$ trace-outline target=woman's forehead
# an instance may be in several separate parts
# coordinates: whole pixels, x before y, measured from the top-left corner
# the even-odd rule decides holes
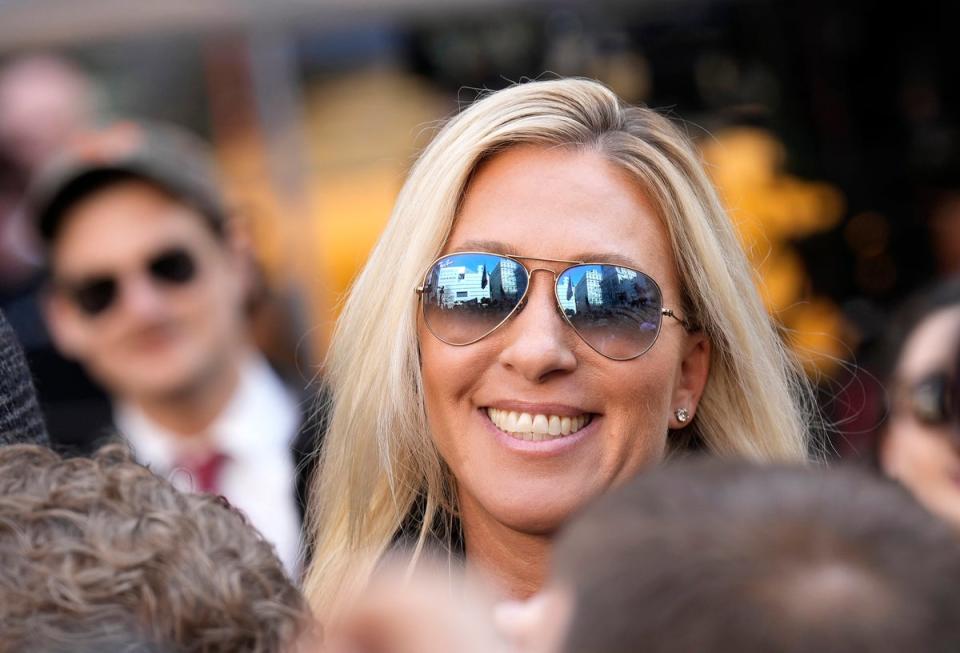
[[[618,264],[650,271],[674,269],[673,255],[666,230],[654,206],[638,182],[598,152],[586,149],[577,150],[524,146],[510,149],[486,162],[471,181],[444,251],[487,251],[524,256]]]

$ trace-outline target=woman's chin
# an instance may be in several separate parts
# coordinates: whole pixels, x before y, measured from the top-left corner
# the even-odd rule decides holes
[[[541,536],[551,536],[559,529],[596,493],[592,492],[568,497],[560,497],[531,491],[521,495],[497,496],[486,497],[480,509],[487,513],[498,523],[516,533]],[[536,496],[547,497],[538,500]]]

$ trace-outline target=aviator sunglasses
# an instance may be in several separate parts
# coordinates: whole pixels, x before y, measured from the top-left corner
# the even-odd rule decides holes
[[[523,307],[533,273],[541,269],[553,275],[555,296],[560,314],[586,344],[605,357],[616,360],[629,360],[640,356],[651,348],[658,336],[664,315],[673,319],[689,331],[697,330],[694,325],[663,306],[661,290],[653,278],[638,270],[618,265],[477,252],[459,252],[442,256],[432,263],[416,291],[421,300],[424,322],[433,335],[445,343],[456,346],[473,344],[493,332]],[[559,273],[542,267],[530,268],[522,261],[536,261],[567,264]]]
[[[68,295],[77,307],[90,317],[98,316],[108,310],[117,300],[120,290],[120,281],[115,275],[97,275],[78,282],[59,281],[56,285]],[[148,260],[144,267],[151,280],[156,283],[167,286],[181,286],[190,283],[196,276],[197,266],[192,253],[181,247],[172,247],[157,254]]]

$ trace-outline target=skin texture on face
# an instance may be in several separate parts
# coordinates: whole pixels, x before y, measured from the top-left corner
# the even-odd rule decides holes
[[[237,252],[214,235],[202,216],[146,183],[126,180],[94,193],[69,209],[50,254],[55,278],[72,284],[104,274],[119,279],[119,292],[113,304],[99,315],[87,316],[63,292],[53,291],[47,305],[48,322],[60,349],[86,366],[89,372],[115,394],[133,402],[169,400],[195,392],[236,363],[244,338],[242,307],[246,283],[245,269]],[[181,286],[152,279],[146,263],[171,248],[183,248],[193,256],[196,267],[195,279]]]
[[[949,521],[960,531],[960,440],[955,432],[959,427],[955,424],[930,425],[919,421],[902,402],[895,402],[880,451],[881,465],[886,473],[901,482],[929,509]],[[934,312],[916,327],[904,345],[896,370],[894,383],[898,389],[907,389],[931,373],[950,370],[956,358],[958,339],[960,335],[960,306]],[[894,397],[902,394],[894,389]]]
[[[480,342],[459,348],[433,338],[421,319],[418,325],[427,416],[434,441],[456,479],[469,560],[480,540],[495,547],[518,533],[548,538],[584,502],[663,459],[666,450],[668,428],[680,427],[672,413],[681,406],[693,415],[707,375],[709,346],[702,334],[689,334],[674,320],[665,319],[658,340],[646,354],[630,361],[614,361],[601,356],[582,341],[560,316],[550,273],[534,271],[524,308]],[[599,262],[600,257],[649,273],[660,285],[665,305],[680,311],[681,289],[666,230],[639,185],[595,151],[529,147],[512,148],[485,163],[474,176],[444,253],[476,249],[535,257]],[[541,414],[587,414],[592,421],[578,433],[548,442],[520,442],[497,429],[486,414],[487,407]],[[525,261],[529,268],[547,268],[558,273],[565,265],[539,261]]]

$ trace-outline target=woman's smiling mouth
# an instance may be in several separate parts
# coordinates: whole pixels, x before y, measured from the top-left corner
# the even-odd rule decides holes
[[[485,411],[491,422],[501,431],[513,438],[528,441],[538,441],[559,439],[577,432],[590,423],[593,415],[587,413],[574,416],[563,416],[547,414],[539,414],[507,410],[488,407]]]

